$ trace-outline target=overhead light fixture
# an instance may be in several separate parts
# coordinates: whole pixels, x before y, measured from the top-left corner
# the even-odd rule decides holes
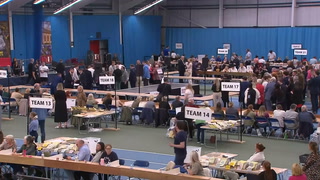
[[[54,14],[57,14],[63,11],[68,8],[69,8],[79,2],[83,0],[75,0],[69,3],[54,11]]]
[[[33,4],[39,4],[45,1],[46,0],[35,0]]]
[[[1,1],[0,2],[0,6],[2,6],[10,2],[11,1],[13,0],[3,0]]]
[[[163,1],[164,0],[157,0],[141,8],[134,12],[134,14],[138,14],[146,10],[147,9],[152,8],[150,7],[154,6],[159,3]]]

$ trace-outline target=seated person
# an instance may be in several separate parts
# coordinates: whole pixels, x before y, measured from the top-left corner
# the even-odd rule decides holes
[[[199,155],[196,151],[192,151],[191,159],[191,163],[188,165],[184,165],[185,169],[186,168],[189,175],[197,175],[204,176],[204,173],[202,165],[199,159]]]
[[[91,161],[92,162],[96,163],[100,163],[100,160],[102,155],[105,151],[105,144],[102,142],[98,142],[96,146],[96,152],[93,157]]]
[[[247,131],[246,132],[250,134],[252,130],[252,128],[255,122],[256,113],[254,112],[253,105],[251,104],[247,107],[249,108],[242,113],[244,117],[247,117],[252,119],[250,120],[245,120],[243,121],[244,126],[248,126],[251,128],[247,129]]]
[[[7,135],[4,139],[4,140],[0,146],[0,151],[3,150],[12,149],[12,152],[16,152],[17,148],[16,141],[14,140],[14,136],[12,135]]]
[[[104,158],[104,160],[106,164],[114,161],[119,160],[117,154],[113,151],[112,150],[112,145],[110,144],[106,144],[105,147],[105,152],[103,152],[103,155],[102,153],[101,158]]]
[[[92,106],[96,108],[98,107],[97,103],[98,105],[98,101],[96,101],[92,93],[91,92],[88,96],[87,100],[86,105]]]
[[[262,165],[262,167],[264,171],[262,172],[258,175],[259,179],[260,180],[277,180],[277,176],[276,172],[272,169],[271,168],[271,163],[268,161],[264,161]]]
[[[307,180],[307,177],[306,176],[302,170],[302,169],[300,165],[296,163],[295,162],[292,166],[292,176],[289,177],[289,180]]]
[[[183,102],[181,102],[180,97],[181,96],[177,96],[174,101],[173,101],[171,105],[173,110],[174,110],[178,107],[182,107],[183,106]]]
[[[141,103],[142,97],[140,96],[138,96],[133,102],[131,106],[131,108],[135,109],[135,108],[139,107],[140,101]]]
[[[112,105],[112,97],[111,93],[107,93],[106,95],[107,96],[103,98],[102,101],[104,105],[105,105],[107,110],[110,110],[110,105]]]
[[[148,99],[147,103],[146,103],[144,108],[149,108],[153,110],[154,112],[155,110],[154,96],[152,95],[150,95]]]
[[[265,156],[263,150],[264,152],[265,147],[262,145],[264,144],[258,143],[255,146],[255,153],[246,161],[250,162],[254,162],[263,163],[261,162],[265,161]]]
[[[27,99],[30,97],[30,93],[31,89],[29,88],[27,88],[24,93],[24,97],[22,98]]]
[[[256,117],[262,117],[269,118],[269,114],[266,109],[264,105],[261,105],[258,110],[256,114]]]
[[[238,118],[239,118],[239,114],[237,109],[232,106],[234,106],[233,102],[229,102],[228,105],[227,109],[226,110],[226,114],[229,115],[233,115],[237,117]]]
[[[296,111],[297,105],[295,104],[291,104],[290,106],[290,110],[287,110],[284,115],[285,120],[286,119],[295,121],[295,124],[288,128],[298,128],[299,125],[298,120],[298,113]]]
[[[215,109],[214,110],[214,114],[220,114],[223,116],[220,118],[215,118],[218,119],[223,120],[225,116],[223,109],[222,111],[222,106],[220,102],[218,102]]]
[[[308,106],[304,105],[301,107],[301,111],[298,115],[299,127],[299,133],[300,137],[304,138],[308,138],[313,132],[313,122],[316,122],[316,118],[313,113],[307,111],[307,107]]]
[[[15,102],[11,102],[11,104],[9,105],[14,106],[20,105],[19,104],[20,100],[24,97],[23,96],[19,91],[21,90],[18,88],[17,88],[14,90],[16,91],[11,94],[11,98],[15,99],[17,101]]]
[[[283,128],[282,129],[282,131],[283,133],[285,129],[284,128],[284,123],[283,121],[285,116],[285,112],[286,111],[282,110],[282,106],[283,105],[279,104],[276,106],[276,110],[274,110],[273,114],[273,118],[277,119],[279,123],[279,127]]]
[[[166,96],[163,96],[160,102],[159,103],[159,109],[163,109],[170,110],[171,108],[169,104]]]

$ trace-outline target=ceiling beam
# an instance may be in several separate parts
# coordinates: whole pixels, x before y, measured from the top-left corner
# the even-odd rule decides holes
[[[96,2],[98,0],[84,0],[80,1],[80,2],[76,4],[71,7],[70,8],[71,11],[74,12],[72,11],[77,11],[81,9],[79,8],[81,8],[92,3]]]
[[[19,8],[32,1],[33,4],[33,0],[13,0],[15,1],[11,1],[8,5],[9,10],[13,11]]]
[[[121,3],[120,11],[122,12],[134,7],[146,1],[147,0],[132,0],[126,3],[122,4],[122,2],[118,2]]]

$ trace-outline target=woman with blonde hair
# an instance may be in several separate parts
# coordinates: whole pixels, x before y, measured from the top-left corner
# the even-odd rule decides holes
[[[55,104],[55,111],[54,122],[58,123],[58,126],[55,128],[62,128],[62,123],[65,123],[65,128],[67,128],[67,125],[68,115],[66,101],[67,99],[66,94],[63,88],[63,84],[58,82],[57,89],[54,94]]]
[[[145,108],[149,108],[153,110],[154,113],[155,109],[154,96],[152,95],[150,95],[146,104],[145,103]]]
[[[295,162],[292,166],[292,176],[289,177],[289,180],[307,180],[307,178],[305,174],[304,174],[300,165],[296,163]]]
[[[194,90],[191,84],[190,83],[186,85],[186,88],[184,96],[185,96],[185,104],[189,101],[187,100],[194,97]]]
[[[197,175],[204,176],[204,173],[203,168],[199,159],[199,155],[196,151],[192,151],[191,157],[191,161],[190,165],[186,165],[185,168],[186,168],[189,175]]]
[[[96,101],[92,93],[91,92],[88,96],[87,100],[86,105],[95,106],[93,107],[97,108],[98,101]]]
[[[78,86],[77,90],[78,92],[77,96],[76,97],[76,102],[77,106],[78,106],[82,107],[86,105],[87,98],[85,92],[83,90],[83,86]]]

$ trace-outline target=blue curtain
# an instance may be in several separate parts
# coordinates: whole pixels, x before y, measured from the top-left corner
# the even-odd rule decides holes
[[[136,60],[144,60],[144,57],[147,56],[149,57],[154,54],[159,54],[161,46],[161,32],[162,16],[123,16],[123,40],[124,52],[125,64],[127,67],[131,64],[135,64]]]
[[[33,39],[34,45],[34,52],[33,57],[36,59],[40,59],[41,54],[42,42],[42,25],[44,17],[44,15],[42,5],[38,4],[40,5],[34,5],[33,8],[34,12],[33,16],[34,20],[34,41]]]
[[[178,54],[184,54],[188,57],[191,55],[205,54],[217,56],[217,49],[222,47],[224,43],[231,43],[231,51],[228,56],[233,52],[235,52],[239,55],[244,56],[248,47],[251,51],[253,56],[258,55],[259,57],[263,56],[267,56],[269,50],[275,51],[279,57],[283,59],[287,56],[292,59],[294,51],[290,48],[292,43],[301,43],[304,49],[308,49],[308,55],[306,56],[308,59],[319,54],[320,38],[320,27],[307,27],[285,28],[225,28],[221,29],[217,28],[202,29],[198,28],[167,28],[166,33],[166,45],[170,46],[171,50],[175,50]],[[178,50],[175,49],[175,43],[183,43],[183,50]]]

